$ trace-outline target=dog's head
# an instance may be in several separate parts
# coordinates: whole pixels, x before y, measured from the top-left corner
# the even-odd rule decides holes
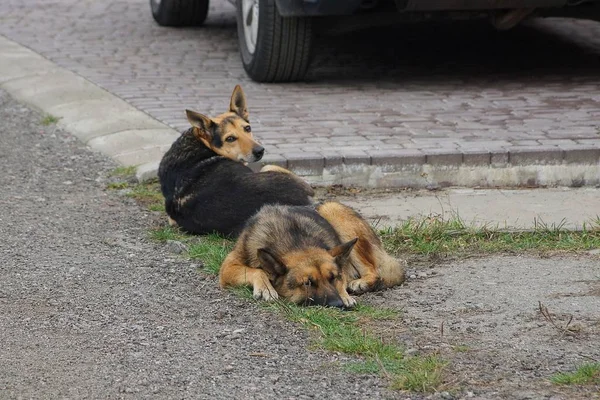
[[[271,249],[263,248],[258,250],[258,256],[261,266],[272,278],[272,284],[279,295],[297,304],[304,305],[319,305],[337,307],[344,307],[340,294],[346,289],[346,280],[342,272],[357,238],[328,250],[313,247],[290,252],[279,257]]]
[[[264,148],[257,142],[253,138],[246,103],[246,99],[244,93],[238,84],[234,90],[230,102],[229,111],[213,118],[210,118],[197,112],[186,110],[187,119],[193,127],[194,135],[206,146],[217,154],[232,160],[245,163],[259,161],[262,157],[264,153]]]

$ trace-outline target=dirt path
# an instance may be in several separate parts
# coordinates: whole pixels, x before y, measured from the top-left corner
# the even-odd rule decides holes
[[[297,326],[217,289],[215,281],[204,279],[189,262],[181,260],[146,239],[151,217],[136,205],[105,191],[102,177],[116,165],[88,150],[70,136],[39,124],[41,116],[16,103],[0,92],[0,309],[0,398],[128,398],[261,399],[310,398],[337,399],[403,397],[385,390],[385,382],[375,377],[361,377],[348,374],[338,367],[340,357],[334,354],[306,350],[310,343],[307,333]]]
[[[557,372],[572,371],[581,364],[600,361],[600,257],[591,256],[542,258],[531,256],[505,256],[474,259],[420,268],[409,273],[417,278],[410,279],[404,290],[393,290],[380,294],[369,294],[364,300],[373,304],[404,308],[404,331],[394,335],[396,340],[415,352],[439,352],[443,358],[451,361],[449,387],[461,387],[483,399],[568,399],[600,397],[600,387],[576,388],[562,388],[550,383],[549,378]],[[555,327],[543,317],[539,310],[539,302],[546,307],[558,327],[565,327],[572,315],[571,333],[567,333]]]
[[[192,263],[181,259],[146,239],[153,218],[134,203],[104,190],[106,173],[115,165],[90,151],[67,134],[39,124],[41,116],[16,103],[0,92],[0,291],[0,398],[101,398],[288,399],[422,398],[386,390],[386,382],[378,377],[353,375],[339,367],[344,356],[308,349],[311,340],[303,329],[217,288],[214,279],[203,277]],[[413,271],[417,277],[401,288],[362,297],[361,301],[405,310],[403,322],[376,327],[382,334],[400,341],[412,352],[439,352],[453,363],[449,368],[449,394],[439,393],[431,397],[514,398],[583,398],[593,396],[592,389],[559,389],[544,380],[555,371],[570,369],[583,362],[600,359],[598,341],[600,261],[597,256],[560,258],[506,257],[467,260]],[[582,329],[574,337],[562,335],[539,316],[537,304],[541,300],[563,325],[568,313]]]

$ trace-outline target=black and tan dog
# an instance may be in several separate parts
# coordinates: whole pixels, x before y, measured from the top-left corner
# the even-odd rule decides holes
[[[192,127],[181,135],[163,157],[158,172],[162,192],[165,198],[165,207],[171,223],[179,225],[184,231],[201,234],[215,232],[227,235],[237,235],[244,223],[265,204],[306,205],[311,204],[311,197],[314,193],[309,185],[286,169],[275,166],[264,166],[260,173],[255,173],[244,164],[259,161],[263,156],[264,148],[253,139],[244,93],[239,85],[234,89],[230,102],[229,111],[213,118],[186,109],[187,117]]]
[[[220,287],[251,286],[256,299],[272,300],[281,297],[302,305],[325,305],[339,307],[353,307],[357,301],[347,292],[358,294],[401,284],[405,278],[404,264],[386,253],[378,237],[366,221],[352,209],[336,202],[328,202],[315,207],[265,206],[248,221],[234,248],[224,261],[220,270]]]

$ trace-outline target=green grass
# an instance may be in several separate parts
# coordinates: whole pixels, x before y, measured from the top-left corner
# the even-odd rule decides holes
[[[114,169],[110,172],[108,176],[111,177],[128,177],[133,175],[136,173],[137,167],[135,166],[121,166]]]
[[[212,235],[201,236],[198,242],[190,244],[189,249],[188,256],[193,259],[200,259],[204,264],[204,269],[208,272],[217,275],[219,271],[220,266],[233,247],[234,242],[230,240],[215,234],[210,234]]]
[[[343,311],[338,309],[322,307],[303,307],[284,301],[265,302],[260,300],[259,305],[266,309],[283,314],[287,318],[302,325],[314,333],[316,347],[331,351],[339,352],[360,357],[362,361],[348,364],[348,370],[360,373],[381,374],[389,378],[392,385],[398,389],[429,392],[436,389],[442,383],[442,373],[445,363],[437,357],[429,356],[424,357],[418,356],[405,357],[402,348],[393,343],[387,343],[360,327],[374,321],[395,320],[401,315],[399,311],[386,308],[377,308],[365,305],[358,305],[353,311]],[[188,258],[203,260],[205,271],[216,275],[225,257],[232,249],[235,242],[217,235],[192,236],[181,233],[177,228],[164,226],[150,232],[152,239],[159,241],[176,240],[184,242],[188,245]],[[238,296],[253,301],[252,290],[246,287],[232,289]]]
[[[108,189],[113,190],[117,190],[126,189],[128,186],[129,185],[125,182],[112,182],[107,185],[107,187]]]
[[[455,352],[460,352],[460,353],[464,352],[468,352],[470,349],[471,348],[467,345],[456,345],[452,347]]]
[[[183,233],[177,228],[169,226],[163,226],[154,229],[150,231],[150,235],[151,239],[161,242],[164,242],[168,240],[187,241],[192,237]]]
[[[387,249],[393,253],[399,253],[430,256],[470,254],[476,253],[480,254],[504,252],[531,251],[579,251],[600,248],[600,224],[598,220],[585,224],[581,231],[569,231],[564,228],[564,223],[557,226],[549,226],[538,220],[533,230],[527,231],[503,231],[497,228],[488,226],[476,227],[464,223],[460,218],[456,217],[446,220],[438,216],[432,216],[423,218],[412,218],[405,221],[396,228],[381,231],[382,239]]]
[[[43,126],[48,126],[54,124],[56,124],[59,120],[59,118],[49,114],[48,114],[44,116],[40,122]]]
[[[600,385],[600,363],[588,363],[581,366],[574,372],[557,374],[550,378],[554,384],[561,385]]]
[[[394,343],[387,343],[361,327],[366,317],[371,320],[394,318],[399,314],[390,310],[379,310],[366,306],[360,306],[351,311],[344,311],[337,309],[322,307],[302,307],[283,301],[259,303],[264,307],[281,313],[291,320],[301,324],[314,333],[316,338],[315,346],[326,350],[339,352],[360,357],[362,361],[346,364],[346,370],[358,373],[381,374],[389,378],[394,388],[422,392],[431,392],[440,386],[442,382],[442,371],[447,363],[435,356],[405,356],[402,348]]]

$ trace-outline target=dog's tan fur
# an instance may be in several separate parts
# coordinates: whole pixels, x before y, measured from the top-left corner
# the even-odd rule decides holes
[[[351,209],[339,203],[329,202],[317,207],[316,211],[300,207],[265,206],[249,223],[232,251],[223,262],[220,273],[220,287],[251,286],[256,299],[272,300],[282,297],[299,304],[316,304],[353,307],[357,301],[348,294],[348,290],[356,294],[397,285],[404,281],[405,272],[403,263],[389,256],[382,247],[381,241],[363,218]]]

